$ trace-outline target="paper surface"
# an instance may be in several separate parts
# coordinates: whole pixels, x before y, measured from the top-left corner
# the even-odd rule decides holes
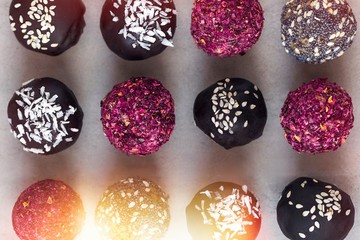
[[[134,62],[122,60],[109,50],[102,39],[99,22],[103,1],[83,0],[87,8],[85,19],[87,25],[78,44],[58,57],[51,57],[27,50],[18,43],[10,29],[8,14],[10,0],[0,2],[1,55],[0,60],[1,85],[0,104],[1,119],[0,128],[0,198],[0,239],[11,240],[17,239],[12,227],[11,216],[12,208],[21,191],[36,181],[48,178],[59,179],[70,185],[81,195],[87,215],[86,227],[76,240],[87,240],[98,239],[94,231],[93,219],[96,205],[106,187],[123,178],[131,176],[141,176],[155,181],[170,195],[171,219],[169,230],[164,240],[190,240],[186,225],[185,209],[195,193],[201,188],[216,181],[230,181],[247,185],[260,201],[262,213],[262,226],[258,240],[273,240],[286,239],[279,229],[276,219],[276,206],[282,190],[291,181],[300,176],[309,176],[333,183],[351,195],[356,209],[360,204],[360,149],[359,77],[360,73],[360,36],[356,37],[352,46],[341,58],[321,65],[309,65],[298,62],[284,51],[280,39],[280,13],[285,1],[265,0],[261,1],[265,14],[265,26],[259,41],[245,56],[221,59],[208,56],[196,47],[190,33],[191,0],[175,0],[178,12],[178,25],[174,40],[175,48],[168,48],[162,54],[147,60]],[[170,140],[155,154],[142,158],[127,156],[112,147],[102,132],[100,117],[100,102],[113,85],[133,76],[147,76],[159,79],[170,91],[175,101],[176,125]],[[11,134],[6,114],[7,104],[13,93],[23,82],[32,78],[48,76],[61,80],[73,90],[84,112],[84,125],[79,139],[72,147],[56,155],[40,156],[24,152],[20,144]],[[353,98],[355,123],[346,144],[335,152],[318,155],[306,155],[295,152],[286,141],[279,120],[280,110],[288,92],[302,83],[317,77],[326,77],[344,87]],[[197,94],[211,84],[225,77],[243,77],[255,83],[263,93],[268,108],[268,121],[262,137],[246,146],[225,150],[200,131],[194,124],[192,113],[193,103]],[[360,237],[359,223],[357,220],[347,239],[354,240]],[[360,1],[350,0],[355,15],[360,22]],[[355,219],[360,219],[358,212]]]

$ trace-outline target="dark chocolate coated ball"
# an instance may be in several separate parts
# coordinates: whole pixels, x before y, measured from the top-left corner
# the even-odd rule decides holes
[[[241,78],[227,78],[217,82],[199,93],[195,100],[193,112],[196,125],[207,135],[220,145],[227,149],[237,146],[245,145],[261,136],[267,120],[267,111],[264,99],[258,87],[249,81]]]
[[[53,56],[59,55],[77,43],[83,31],[85,24],[84,18],[85,6],[81,0],[13,0],[10,7],[10,18],[11,28],[17,39],[25,48],[38,52]]]

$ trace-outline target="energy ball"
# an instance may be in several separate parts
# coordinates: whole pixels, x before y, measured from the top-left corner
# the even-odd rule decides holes
[[[85,219],[85,214],[83,205],[79,195],[69,186],[61,181],[48,179],[46,180],[40,181],[30,186],[21,193],[14,206],[12,213],[12,221],[14,229],[18,237],[22,240],[48,239],[55,240],[73,240],[81,230]]]
[[[159,54],[167,47],[173,47],[173,39],[176,27],[176,10],[173,0],[106,0],[102,10],[100,26],[103,37],[109,49],[122,58],[128,60],[143,60]]]
[[[17,39],[25,48],[38,52],[53,56],[59,55],[77,43],[83,31],[85,24],[84,18],[85,6],[81,0],[13,0],[10,6],[10,17],[11,30],[14,32]]]
[[[357,28],[357,22],[350,6],[346,0],[292,0],[287,2],[283,8],[281,19],[281,34],[282,42],[286,52],[294,56],[298,60],[302,62],[314,64],[323,63],[341,56],[351,45],[356,34]]]
[[[104,133],[108,138],[111,144],[116,148],[128,154],[144,156],[158,151],[161,146],[168,141],[175,125],[174,102],[169,91],[163,87],[160,81],[152,78],[142,77],[135,77],[114,86],[112,90],[106,96],[101,103],[101,119]]]
[[[261,218],[259,210],[259,203],[255,197],[248,189],[246,185],[241,186],[230,182],[216,182],[205,187],[198,192],[196,194],[186,209],[187,226],[189,231],[192,236],[193,240],[203,240],[207,239],[222,240],[228,240],[232,239],[243,240],[255,240],[259,232],[261,224]]]
[[[313,240],[343,240],[347,235],[353,226],[354,222],[355,211],[354,206],[349,195],[334,185],[314,179],[305,177],[302,177],[295,180],[285,187],[280,200],[277,206],[277,220],[280,227],[285,236],[292,240],[300,240],[304,239]]]
[[[280,119],[281,125],[285,132],[285,136],[290,145],[298,152],[317,153],[321,153],[329,151],[334,151],[344,143],[349,134],[354,122],[353,107],[351,98],[347,92],[340,86],[335,83],[328,82],[326,78],[319,78],[306,83],[294,91],[290,92],[287,97],[281,110]]]
[[[66,149],[75,143],[79,136],[82,128],[83,113],[73,92],[64,84],[57,79],[47,78],[34,79],[24,83],[22,87],[15,92],[8,104],[8,118],[14,137],[18,139],[23,146],[23,149],[28,152],[47,155],[56,153]]]
[[[98,230],[102,236],[109,240],[145,240],[160,239],[168,229],[170,218],[170,214],[168,202],[168,195],[156,184],[149,180],[138,178],[127,178],[107,188],[97,206],[95,216]]]
[[[239,55],[244,55],[258,40],[262,31],[264,23],[264,12],[258,0],[230,0],[226,1],[212,0],[195,0],[192,11],[191,20],[191,33],[198,47],[211,56],[222,57],[229,57]]]
[[[238,146],[244,145],[258,138],[262,135],[267,119],[267,111],[264,99],[258,87],[249,81],[241,78],[227,78],[217,82],[199,93],[195,100],[193,112],[196,125],[208,136],[226,149]]]

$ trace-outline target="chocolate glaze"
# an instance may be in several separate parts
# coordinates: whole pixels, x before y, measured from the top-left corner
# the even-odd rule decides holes
[[[259,232],[261,225],[261,217],[259,211],[259,204],[255,196],[249,191],[245,185],[241,186],[230,182],[216,182],[205,187],[198,191],[186,209],[187,224],[189,232],[194,240],[217,239],[255,240]],[[218,221],[213,217],[219,215]],[[229,234],[232,238],[225,237]],[[229,208],[225,207],[226,205],[231,207]]]
[[[344,240],[354,223],[355,210],[353,204],[349,195],[334,185],[314,179],[306,177],[302,177],[296,179],[286,186],[282,193],[281,198],[277,206],[277,220],[280,227],[285,236],[292,240],[301,240],[305,239],[312,240]]]
[[[126,27],[127,31],[126,39],[123,32],[119,33],[125,26],[125,8],[130,13],[130,6],[127,6],[127,1],[119,1],[123,4],[121,4],[116,0],[106,0],[103,6],[100,23],[100,26],[103,37],[109,49],[122,58],[128,60],[142,60],[159,54],[168,46],[172,45],[172,39],[175,33],[176,25],[176,12],[174,2],[171,0],[164,0],[160,1],[146,0],[146,4],[144,9],[149,9],[149,6],[154,6],[167,14],[168,23],[163,25],[159,25],[160,29],[155,27],[155,23],[148,25],[147,28],[149,30],[154,28],[163,32],[164,36],[162,37],[156,33],[153,37],[155,38],[155,42],[150,44],[149,49],[143,48],[138,42],[142,37],[140,33],[131,32],[129,27]],[[151,17],[149,17],[143,21],[145,25],[149,23]],[[169,44],[162,44],[163,38],[170,42]],[[141,21],[138,15],[134,14],[136,21]],[[136,0],[132,2],[131,6],[133,6],[135,2],[141,2]],[[149,36],[147,31],[142,36]],[[142,43],[149,43],[151,42],[143,40]],[[138,8],[136,12],[144,12]],[[161,12],[159,10],[155,10],[155,18],[156,16],[156,12]],[[130,33],[134,38],[129,37]],[[159,2],[163,5],[159,6],[158,2]],[[135,24],[134,26],[139,26],[139,24]],[[159,23],[161,23],[160,18],[159,19]]]
[[[11,28],[14,32],[17,39],[25,48],[38,52],[53,56],[59,55],[77,43],[83,31],[85,24],[84,18],[85,6],[81,0],[47,0],[46,4],[44,0],[40,0],[36,4],[34,0],[13,0],[10,6],[10,18]],[[36,44],[37,40],[35,39],[39,39],[39,44]],[[42,37],[47,35],[47,38]],[[34,41],[29,40],[34,39]]]
[[[8,105],[8,116],[12,132],[17,139],[23,144],[25,151],[41,154],[51,154],[59,152],[69,147],[75,143],[80,134],[82,126],[83,113],[81,108],[78,103],[74,94],[69,88],[60,81],[50,78],[35,79],[24,85],[15,92]],[[27,95],[31,97],[24,97]]]
[[[211,137],[216,142],[227,149],[237,146],[245,145],[261,136],[267,120],[267,112],[265,102],[261,92],[254,84],[247,80],[239,78],[228,78],[219,81],[202,91],[195,100],[193,112],[196,125],[207,135]]]

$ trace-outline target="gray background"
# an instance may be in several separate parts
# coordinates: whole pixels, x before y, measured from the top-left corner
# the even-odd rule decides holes
[[[196,191],[206,185],[216,181],[231,181],[241,184],[247,184],[260,200],[263,220],[259,239],[285,239],[276,222],[276,204],[282,190],[287,183],[297,177],[305,175],[334,183],[350,194],[356,207],[360,206],[359,146],[360,142],[359,109],[360,40],[358,36],[350,50],[340,59],[320,65],[308,65],[300,63],[285,53],[280,41],[280,14],[284,1],[266,0],[260,1],[265,11],[265,26],[260,40],[246,55],[224,59],[209,57],[195,46],[189,30],[192,0],[177,0],[178,26],[174,39],[175,48],[169,48],[159,56],[139,62],[124,61],[108,50],[102,38],[99,28],[99,19],[103,1],[83,0],[87,7],[85,18],[87,25],[78,44],[60,56],[51,57],[26,50],[17,43],[9,25],[8,16],[9,0],[2,0],[0,4],[0,47],[1,51],[0,62],[0,119],[0,239],[17,239],[11,225],[11,213],[13,205],[21,191],[34,182],[47,178],[63,180],[74,188],[82,197],[87,215],[86,227],[77,239],[97,239],[93,221],[96,204],[106,187],[125,177],[140,176],[151,179],[160,185],[169,193],[172,219],[169,230],[165,238],[171,240],[190,240],[186,227],[185,208]],[[176,126],[169,142],[162,147],[159,152],[144,158],[126,156],[111,146],[102,132],[99,103],[112,86],[133,76],[144,76],[159,78],[173,95],[176,106]],[[32,78],[46,76],[57,78],[73,89],[83,109],[85,115],[82,133],[77,143],[67,150],[52,156],[37,156],[23,151],[20,144],[10,135],[6,111],[8,101],[21,83]],[[301,83],[320,76],[328,76],[330,80],[340,83],[352,96],[355,109],[355,124],[347,142],[338,151],[314,156],[295,153],[285,140],[279,121],[279,113],[288,91],[297,88]],[[245,146],[226,150],[215,143],[193,125],[192,106],[197,93],[216,81],[225,77],[244,77],[256,83],[262,91],[268,107],[268,120],[263,137]],[[358,239],[360,235],[360,215],[356,214],[357,220],[347,239]],[[349,0],[357,17],[360,22],[360,1]]]

